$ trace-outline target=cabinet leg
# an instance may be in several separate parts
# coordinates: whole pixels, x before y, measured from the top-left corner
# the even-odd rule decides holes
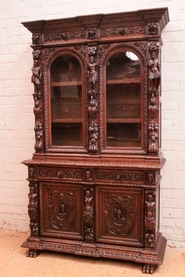
[[[156,266],[155,265],[145,264],[144,266],[143,264],[142,272],[148,274],[153,274],[155,272],[155,268]]]
[[[31,257],[34,258],[38,256],[39,255],[38,250],[33,249],[29,249],[26,254],[27,257]]]

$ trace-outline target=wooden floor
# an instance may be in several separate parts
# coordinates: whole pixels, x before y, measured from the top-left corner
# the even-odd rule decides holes
[[[29,234],[17,232],[16,233],[0,230],[0,276],[3,277],[73,277],[122,277],[120,276],[128,277],[136,277],[147,276],[141,272],[141,265],[130,262],[112,260],[81,257],[66,254],[43,251],[37,258],[26,258],[26,251],[28,250],[19,246],[25,241]],[[179,249],[167,247],[163,266],[159,266],[153,276],[158,277],[185,277],[185,249]]]

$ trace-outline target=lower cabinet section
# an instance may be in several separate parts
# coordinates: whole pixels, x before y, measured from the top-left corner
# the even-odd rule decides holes
[[[134,261],[143,264],[143,273],[153,273],[156,266],[162,264],[166,245],[166,241],[159,231],[160,183],[160,171],[156,169],[141,170],[128,168],[124,170],[120,168],[110,170],[99,167],[90,167],[86,168],[82,167],[61,167],[29,166],[29,188],[30,186],[28,212],[30,219],[30,236],[21,246],[29,248],[26,256],[35,257],[40,250],[47,250],[70,253],[81,255]]]

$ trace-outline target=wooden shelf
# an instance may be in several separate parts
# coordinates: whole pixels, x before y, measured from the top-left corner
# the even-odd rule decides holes
[[[82,82],[80,81],[67,81],[63,82],[52,82],[51,86],[54,87],[56,87],[59,86],[57,87],[62,86],[71,86],[82,85]]]
[[[107,123],[141,123],[141,118],[107,118]]]
[[[140,84],[141,82],[141,78],[139,77],[135,77],[137,78],[132,78],[116,79],[107,79],[106,83],[111,85],[112,84],[130,84],[134,83],[133,84],[137,83]]]
[[[68,118],[64,118],[60,119],[62,118],[56,118],[58,119],[54,119],[53,118],[52,123],[82,123],[82,119],[80,118],[70,118],[72,119]]]

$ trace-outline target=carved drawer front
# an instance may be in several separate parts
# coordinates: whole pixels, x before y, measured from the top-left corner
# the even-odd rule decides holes
[[[83,193],[82,186],[66,184],[62,184],[46,183],[42,182],[40,185],[40,199],[41,231],[41,235],[54,237],[75,239],[82,240],[84,235],[83,232],[83,226],[82,213],[83,215],[82,206],[82,201]]]
[[[142,221],[143,215],[143,197],[144,193],[143,189],[139,188],[131,189],[119,188],[121,187],[107,188],[98,186],[96,190],[96,213],[97,211],[96,224],[97,228],[96,233],[96,239],[98,242],[114,244],[122,245],[143,246],[143,225]]]
[[[39,169],[39,178],[42,180],[55,179],[77,181],[81,181],[83,177],[83,169],[75,168],[54,168],[42,167],[40,168]]]
[[[144,172],[136,171],[114,170],[108,169],[110,170],[96,170],[95,174],[95,178],[96,182],[111,182],[124,183],[128,183],[132,182],[142,184],[140,183],[144,183],[145,176]]]

